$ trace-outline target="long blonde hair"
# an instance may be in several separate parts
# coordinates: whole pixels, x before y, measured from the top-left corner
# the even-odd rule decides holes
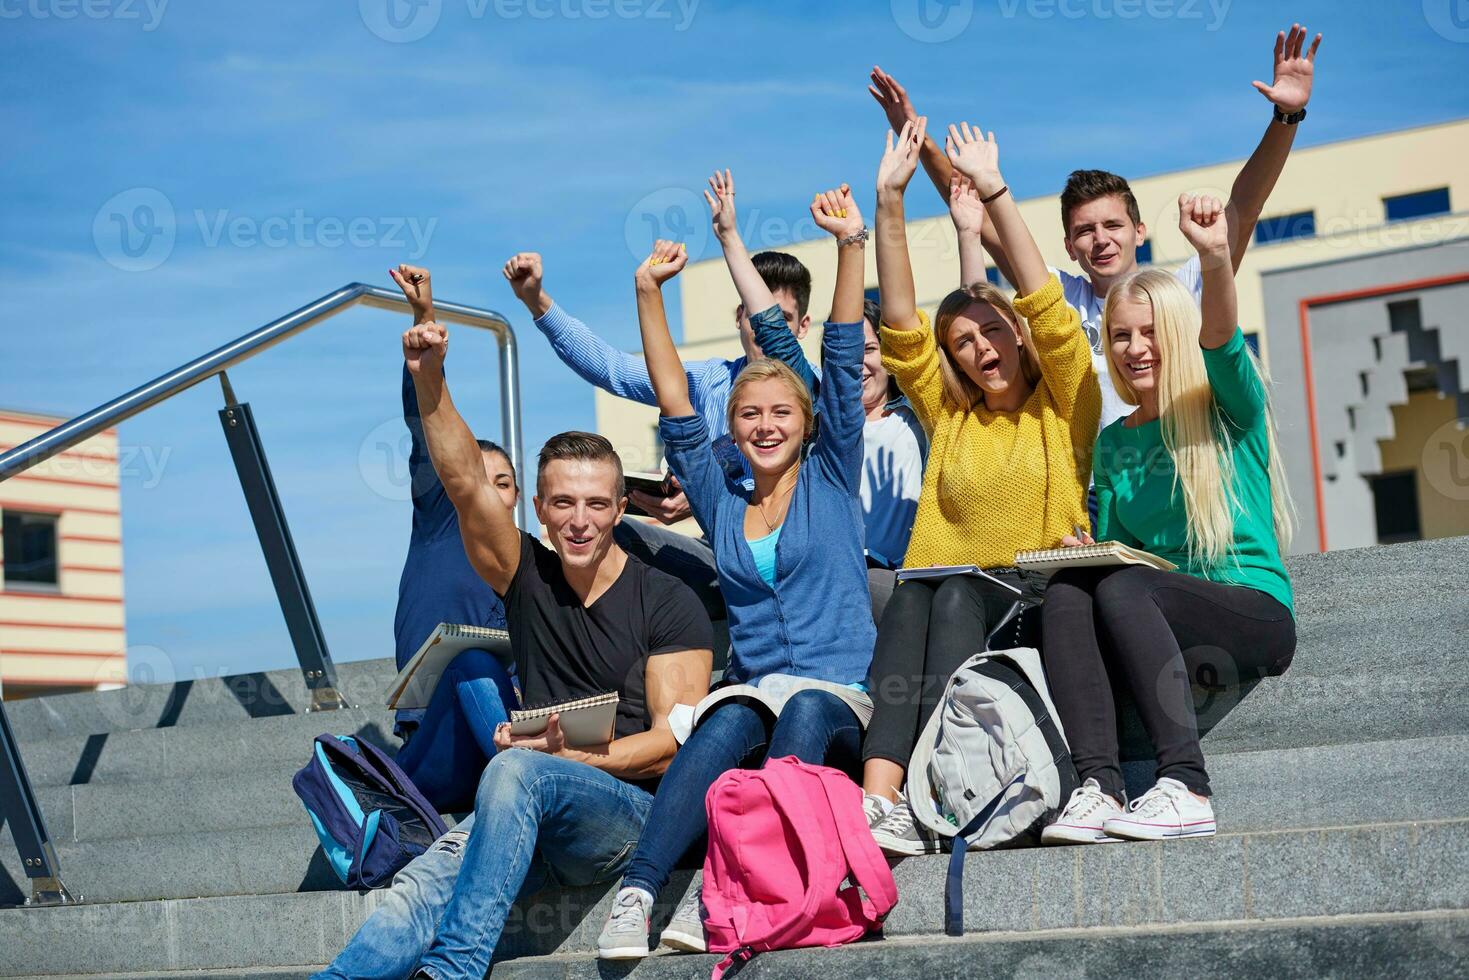
[[[790,367],[778,359],[764,358],[750,362],[739,373],[732,384],[726,408],[726,424],[732,434],[744,387],[752,383],[774,379],[782,381],[790,388],[803,415],[803,438],[809,439],[814,427],[814,408],[810,391]]]
[[[948,294],[940,303],[934,316],[934,333],[939,359],[945,401],[955,410],[966,411],[983,403],[984,390],[953,364],[947,346],[950,332],[958,317],[974,303],[988,305],[1018,330],[1021,340],[1020,358],[1022,374],[1033,389],[1038,385],[1042,377],[1040,366],[1027,322],[1015,310],[1009,299],[993,285],[983,282],[959,288]]]
[[[1120,371],[1111,350],[1110,323],[1118,304],[1126,300],[1149,303],[1153,311],[1154,342],[1160,361],[1155,380],[1163,441],[1175,464],[1174,493],[1181,488],[1187,517],[1187,548],[1193,559],[1216,569],[1234,557],[1234,516],[1240,505],[1234,490],[1233,446],[1228,428],[1222,424],[1200,346],[1201,314],[1191,295],[1169,271],[1147,268],[1133,273],[1110,288],[1103,313],[1103,337],[1108,350],[1107,369],[1113,385],[1125,404],[1139,405],[1138,393]],[[1273,410],[1267,395],[1266,415],[1273,524],[1280,552],[1287,551],[1294,527],[1293,508],[1279,447]],[[1270,382],[1254,353],[1248,353],[1253,367],[1267,388]]]

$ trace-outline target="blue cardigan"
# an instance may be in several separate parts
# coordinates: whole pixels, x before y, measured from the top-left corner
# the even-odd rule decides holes
[[[659,425],[670,467],[683,485],[694,515],[711,544],[729,618],[731,658],[726,678],[746,683],[776,672],[846,684],[862,683],[867,674],[875,641],[863,548],[863,524],[860,501],[864,416],[860,394],[864,333],[861,321],[847,324],[826,323],[823,340],[825,370],[818,397],[822,427],[799,474],[777,546],[775,586],[767,585],[758,573],[744,534],[744,518],[752,493],[728,479],[715,458],[702,417],[661,417]]]

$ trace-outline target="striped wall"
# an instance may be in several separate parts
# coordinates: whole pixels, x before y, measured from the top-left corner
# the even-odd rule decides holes
[[[123,683],[126,678],[126,645],[123,590],[118,443],[116,430],[110,430],[17,476],[0,483],[0,509],[58,514],[59,587],[0,583],[0,681],[7,699],[43,690],[82,689]],[[19,445],[65,420],[0,409],[0,451]]]

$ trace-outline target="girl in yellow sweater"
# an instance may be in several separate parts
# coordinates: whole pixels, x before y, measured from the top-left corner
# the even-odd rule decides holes
[[[877,180],[876,256],[882,309],[884,365],[898,380],[930,438],[930,455],[904,566],[972,565],[999,570],[1034,603],[1040,587],[1011,570],[1017,551],[1058,546],[1075,527],[1088,525],[1086,495],[1101,398],[1087,339],[1055,276],[1049,272],[1001,176],[994,136],[950,125],[945,149],[958,174],[951,205],[963,248],[989,219],[1011,260],[1018,293],[1013,304],[987,283],[967,284],[942,300],[933,323],[917,308],[903,215],[903,192],[916,169],[927,120],[923,116],[889,140]],[[918,734],[934,709],[947,679],[999,626],[1011,602],[975,576],[957,576],[900,583],[882,616],[868,686],[876,706],[863,751],[867,815],[877,842],[891,854],[918,854],[938,850],[938,843],[916,825],[899,791]]]

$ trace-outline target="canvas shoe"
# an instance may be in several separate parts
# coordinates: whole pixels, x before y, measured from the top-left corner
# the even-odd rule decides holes
[[[597,954],[599,958],[617,960],[645,958],[649,955],[649,920],[652,902],[646,892],[635,888],[622,888],[617,894],[608,918],[597,940]]]
[[[1055,821],[1041,831],[1042,844],[1081,844],[1116,842],[1120,839],[1108,835],[1103,828],[1107,820],[1125,815],[1123,809],[1101,790],[1099,783],[1095,778],[1088,778],[1080,787],[1073,791],[1066,805]]]
[[[1213,836],[1217,831],[1211,801],[1198,799],[1179,781],[1166,777],[1161,779],[1144,795],[1131,803],[1126,813],[1106,820],[1102,828],[1108,835],[1134,840],[1158,840],[1191,837]]]
[[[702,901],[702,885],[696,885],[689,891],[660,935],[662,945],[684,952],[704,953],[708,950],[704,924],[704,907]]]
[[[892,810],[872,828],[872,836],[884,853],[893,856],[913,856],[936,853],[941,849],[941,841],[926,829],[917,823],[912,809],[906,798],[900,796],[899,800]]]
[[[869,830],[874,829],[890,811],[890,806],[885,806],[886,800],[874,794],[863,793],[863,811]]]

